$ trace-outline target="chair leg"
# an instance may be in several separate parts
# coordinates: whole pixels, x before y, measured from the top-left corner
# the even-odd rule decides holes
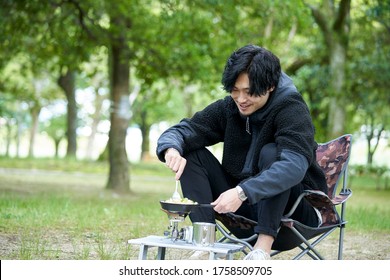
[[[297,259],[299,259],[304,255],[311,251],[312,252],[318,257],[318,259],[322,260],[324,259],[322,256],[314,247],[317,243],[315,243],[313,242],[312,244],[305,239],[300,233],[300,232],[293,227],[289,228],[296,234],[307,247],[307,248],[302,251],[304,252],[302,252],[295,257],[294,260]]]
[[[275,250],[273,251],[272,251],[270,255],[271,257],[271,258],[283,252],[284,251]]]
[[[340,227],[339,240],[338,256],[338,260],[342,260],[343,256],[343,243],[344,233],[345,225],[343,225]]]
[[[234,243],[237,243],[245,245],[249,250],[253,250],[253,246],[249,243],[246,241],[250,241],[257,237],[257,234],[245,239],[239,239],[234,237],[228,232],[218,223],[216,223],[216,225],[217,229],[221,232],[224,237]]]
[[[343,250],[343,243],[345,224],[345,220],[344,218],[345,216],[346,202],[345,202],[341,204],[341,213],[340,218],[342,225],[341,223],[339,238],[338,258],[338,260],[342,260]],[[346,189],[348,177],[348,166],[347,166],[343,176],[342,193],[346,193]]]
[[[306,254],[314,260],[321,260],[316,254],[312,254],[311,251],[311,249],[307,247],[305,247],[301,245],[300,245],[297,247],[301,249],[301,251],[298,255],[293,258],[293,260],[298,260],[300,259]]]
[[[342,260],[343,248],[344,232],[345,226],[345,222],[344,218],[345,214],[346,202],[343,202],[341,206],[341,213],[340,217],[342,224],[340,227],[339,241],[338,256],[338,260]]]

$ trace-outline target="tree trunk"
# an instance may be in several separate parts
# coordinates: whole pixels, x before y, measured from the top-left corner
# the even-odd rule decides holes
[[[59,146],[61,139],[61,138],[57,139],[53,139],[55,147],[55,158],[59,158]]]
[[[330,54],[330,89],[332,93],[329,106],[328,129],[328,139],[333,139],[345,133],[346,112],[345,111],[346,104],[347,104],[345,96],[345,75],[346,53],[346,46],[344,46],[339,42],[335,41],[331,49]]]
[[[58,80],[58,85],[63,89],[67,99],[67,131],[66,135],[67,139],[67,150],[66,157],[75,157],[77,149],[77,135],[76,131],[77,129],[77,106],[75,92],[75,78],[74,72],[68,69],[65,74],[61,74]]]
[[[7,120],[9,121],[6,121],[7,134],[6,135],[6,147],[5,156],[8,157],[10,156],[10,150],[12,135],[12,129],[11,120]]]
[[[146,161],[148,158],[150,146],[149,135],[150,127],[151,127],[147,122],[147,111],[142,111],[141,114],[141,121],[140,128],[142,136],[141,153],[141,161]]]
[[[86,153],[86,158],[92,159],[92,155],[97,129],[101,119],[102,109],[102,104],[106,97],[105,95],[102,95],[97,92],[95,94],[95,111],[93,115],[92,114],[92,119],[93,121],[91,125],[91,133],[89,137],[88,136],[88,141]]]
[[[323,0],[321,10],[313,6],[308,5],[312,12],[313,17],[320,28],[322,32],[327,49],[329,60],[330,75],[329,79],[329,93],[330,97],[327,134],[328,139],[332,139],[345,133],[345,127],[346,117],[345,108],[346,104],[345,89],[345,67],[347,56],[348,43],[350,30],[350,21],[349,23],[351,0],[341,0],[338,7],[335,7],[333,1]]]
[[[22,133],[22,127],[21,123],[23,122],[21,120],[18,116],[17,118],[17,122],[16,127],[17,125],[16,138],[16,158],[19,158],[20,156],[20,149]]]
[[[113,26],[122,31],[121,33],[116,33],[111,39],[111,57],[110,61],[111,87],[111,110],[110,117],[111,125],[109,133],[109,140],[108,144],[109,150],[109,176],[106,188],[121,192],[130,192],[130,186],[129,163],[126,150],[126,136],[130,118],[129,87],[130,70],[129,57],[130,50],[125,39],[124,33],[127,29],[123,19],[121,17],[111,18]]]
[[[366,117],[368,122],[366,123],[367,131],[366,129],[367,150],[367,165],[372,165],[373,161],[374,155],[379,145],[380,140],[383,132],[385,131],[385,127],[383,125],[379,127],[375,127],[375,116],[372,114],[370,114]],[[375,140],[375,143],[372,147],[372,141]]]
[[[371,151],[371,146],[368,140],[368,145],[367,160],[367,165],[372,165],[373,161],[373,153]]]
[[[31,109],[32,127],[31,125],[30,135],[30,139],[28,156],[30,157],[34,157],[34,153],[35,139],[38,129],[38,119],[41,108],[37,105],[34,105]]]
[[[186,116],[191,117],[193,116],[194,112],[193,103],[194,105],[194,99],[195,93],[193,85],[188,85],[190,86],[185,86],[183,90],[184,96],[184,100],[186,111]]]

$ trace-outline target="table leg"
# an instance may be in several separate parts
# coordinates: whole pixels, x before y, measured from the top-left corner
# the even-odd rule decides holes
[[[158,251],[157,258],[159,260],[163,260],[165,259],[166,247],[158,247]]]
[[[147,259],[147,255],[149,246],[142,244],[140,247],[139,256],[139,260],[145,260]]]
[[[233,258],[233,254],[230,252],[226,254],[226,260],[232,260]]]

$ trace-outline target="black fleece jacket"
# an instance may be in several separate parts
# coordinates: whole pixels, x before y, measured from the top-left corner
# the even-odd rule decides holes
[[[182,156],[197,149],[213,145],[220,142],[224,143],[222,163],[223,168],[235,178],[241,181],[239,184],[247,195],[249,204],[255,203],[262,199],[274,196],[301,182],[304,184],[305,188],[326,191],[326,184],[324,175],[316,161],[315,155],[317,144],[314,139],[314,129],[309,111],[306,104],[288,76],[282,73],[278,86],[264,106],[248,117],[243,117],[239,112],[237,106],[232,98],[228,96],[213,103],[189,119],[184,119],[178,124],[168,129],[160,136],[157,146],[157,155],[161,161],[165,161],[164,156],[165,150],[171,147],[177,149]],[[260,150],[267,143],[276,143],[278,155],[277,161],[263,172],[259,172],[258,166]]]

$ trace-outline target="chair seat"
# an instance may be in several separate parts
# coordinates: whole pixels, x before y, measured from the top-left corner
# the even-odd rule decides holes
[[[324,224],[319,227],[310,227],[290,218],[283,218],[281,221],[282,225],[279,231],[278,235],[271,249],[279,251],[285,251],[293,249],[304,242],[290,229],[295,228],[305,239],[309,240],[317,236],[319,236],[333,229],[341,228],[346,222],[335,222],[332,224]],[[239,238],[246,239],[254,236],[254,228],[257,224],[257,222],[239,215],[232,213],[220,214],[216,213],[216,218],[232,232],[236,234],[233,234]],[[253,245],[255,244],[256,238],[254,238],[248,242]],[[234,228],[237,228],[236,232]]]
[[[299,222],[295,220],[290,219],[282,219],[282,226],[274,243],[272,247],[273,250],[281,251],[285,251],[290,250],[298,246],[303,243],[303,241],[295,231],[294,233],[294,229],[307,240],[310,240],[316,237],[337,229],[343,226],[347,222],[338,222],[331,224],[323,224],[319,227],[310,227]]]

